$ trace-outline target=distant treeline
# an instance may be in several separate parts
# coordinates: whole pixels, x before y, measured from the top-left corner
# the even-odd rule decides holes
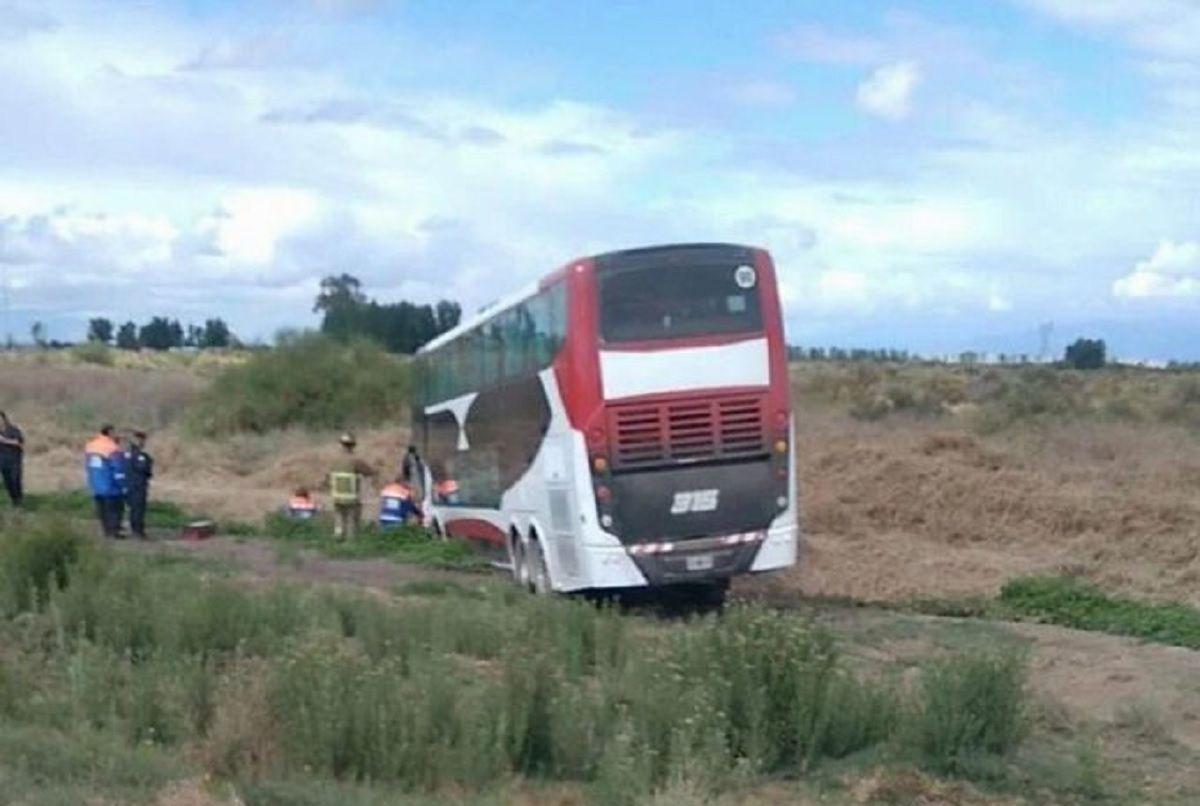
[[[87,338],[89,342],[108,345],[113,343],[118,349],[135,350],[139,349],[168,350],[174,348],[220,349],[240,346],[240,342],[221,318],[207,319],[203,325],[190,324],[182,325],[179,320],[156,316],[140,326],[130,320],[117,327],[111,320],[102,317],[90,319]]]
[[[934,356],[921,356],[905,350],[880,348],[804,347],[793,345],[788,348],[789,361],[881,362],[898,363],[921,362],[934,362],[968,364],[1015,364],[1046,363],[1041,359],[1026,354],[1008,353],[986,353],[974,351],[965,351],[954,355]],[[1061,360],[1064,365],[1079,369],[1093,369],[1103,367],[1107,361],[1107,350],[1104,340],[1080,338],[1067,347]]]
[[[322,313],[321,332],[341,340],[359,336],[375,341],[391,352],[410,354],[438,335],[456,326],[461,318],[461,306],[457,303],[443,299],[434,305],[407,302],[383,303],[365,297],[360,279],[348,274],[325,277],[320,284],[320,290],[314,304],[314,311]]]

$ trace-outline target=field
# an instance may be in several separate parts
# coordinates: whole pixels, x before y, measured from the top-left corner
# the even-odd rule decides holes
[[[738,583],[735,605],[719,616],[603,611],[581,603],[527,601],[484,570],[402,546],[377,545],[353,558],[324,555],[310,535],[225,538],[203,546],[97,547],[84,526],[48,511],[18,521],[4,510],[9,595],[37,557],[68,555],[69,584],[27,585],[23,607],[10,598],[0,635],[0,787],[25,802],[290,803],[480,802],[497,803],[886,803],[1197,802],[1200,755],[1200,585],[1200,379],[1189,373],[1123,369],[1079,373],[1043,368],[804,363],[793,366],[806,558],[793,572]],[[208,429],[194,411],[229,413],[212,400],[215,379],[246,358],[106,360],[65,355],[0,357],[0,404],[28,434],[28,486],[57,503],[80,484],[79,447],[101,419],[148,429],[161,472],[154,495],[257,535],[273,531],[264,519],[296,485],[316,485],[337,449],[334,429],[315,420],[253,431]],[[406,427],[391,410],[355,422],[365,459],[390,473],[406,441]]]

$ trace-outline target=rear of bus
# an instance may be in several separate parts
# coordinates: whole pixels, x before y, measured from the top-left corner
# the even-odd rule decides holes
[[[725,582],[734,575],[785,568],[796,563],[798,536],[793,437],[785,343],[775,270],[770,256],[763,250],[727,244],[699,244],[630,250],[598,256],[577,266],[572,285],[573,351],[559,366],[566,406],[576,427],[584,432],[591,485],[600,529],[611,554],[592,565],[592,583],[599,587]]]

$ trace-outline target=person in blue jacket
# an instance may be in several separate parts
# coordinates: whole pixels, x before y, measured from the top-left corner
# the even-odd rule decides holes
[[[123,506],[123,472],[118,470],[120,449],[112,426],[105,424],[85,446],[85,472],[88,485],[95,502],[96,511],[103,533],[106,537],[115,538],[119,536]]]

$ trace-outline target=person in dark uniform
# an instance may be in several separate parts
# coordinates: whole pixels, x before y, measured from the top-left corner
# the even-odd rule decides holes
[[[153,475],[153,459],[149,453],[145,451],[146,433],[141,431],[134,431],[129,450],[125,454],[126,492],[129,509],[130,531],[135,538],[146,540],[145,519],[150,482]]]
[[[425,480],[424,464],[415,445],[410,444],[401,461],[400,476],[397,481],[408,485],[417,500],[422,498]]]
[[[9,420],[5,412],[0,411],[0,475],[3,479],[3,484],[14,507],[21,506],[23,499],[23,475],[24,437],[20,429]]]

